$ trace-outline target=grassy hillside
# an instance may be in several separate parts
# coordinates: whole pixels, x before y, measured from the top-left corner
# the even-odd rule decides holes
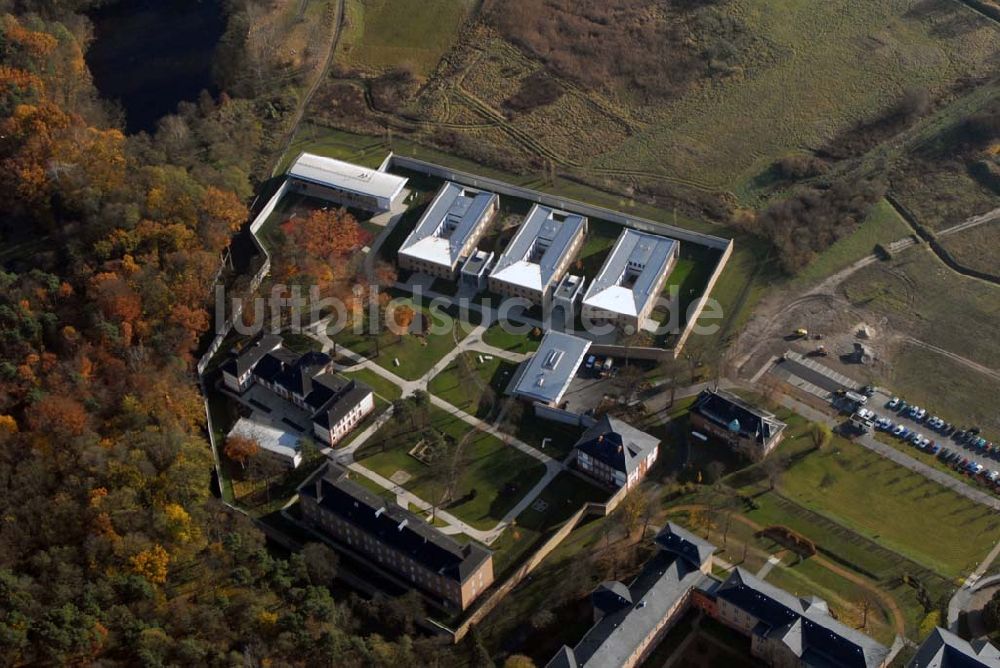
[[[347,0],[345,31],[338,46],[337,63],[366,70],[378,71],[401,65],[411,66],[415,74],[425,76],[432,71],[443,54],[452,46],[460,26],[475,3],[471,0]]]

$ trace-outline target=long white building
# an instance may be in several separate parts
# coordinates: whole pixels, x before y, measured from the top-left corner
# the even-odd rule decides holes
[[[326,200],[345,206],[377,212],[390,210],[401,199],[407,179],[393,174],[314,154],[301,153],[288,170],[288,178],[290,191]]]
[[[662,236],[627,229],[622,232],[608,257],[587,290],[582,303],[582,316],[596,322],[613,322],[630,325],[637,330],[641,328],[652,310],[679,255],[679,242]]]
[[[525,298],[540,306],[546,303],[552,290],[567,270],[583,243],[587,229],[587,217],[535,204],[492,270],[489,280],[490,290],[504,296]]]
[[[499,198],[496,194],[463,186],[452,182],[446,182],[399,250],[398,259],[401,268],[443,278],[454,279],[459,265],[476,250],[476,246],[499,209]]]

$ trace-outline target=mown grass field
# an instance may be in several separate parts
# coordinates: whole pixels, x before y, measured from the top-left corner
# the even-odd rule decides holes
[[[611,168],[641,168],[685,176],[705,186],[735,191],[741,197],[753,199],[755,179],[776,159],[801,148],[818,148],[838,133],[889,108],[906,87],[917,86],[938,90],[970,74],[982,72],[997,51],[998,26],[959,3],[929,0],[835,0],[818,4],[809,0],[741,0],[730,4],[728,10],[769,46],[763,64],[715,86],[699,88],[670,105],[645,130],[615,146],[595,162]]]
[[[990,510],[839,436],[824,451],[810,451],[811,443],[807,434],[808,424],[801,418],[780,410],[779,417],[789,423],[789,433],[776,453],[792,457],[793,463],[782,474],[775,490],[757,498],[760,509],[745,514],[761,524],[787,524],[794,527],[809,513],[799,513],[798,517],[788,516],[789,504],[794,504],[844,527],[945,577],[965,576],[1000,539],[1000,519]],[[818,528],[802,532],[822,546],[830,532]],[[850,557],[865,565],[867,559],[860,551]],[[932,541],[925,539],[930,531],[937,538]],[[833,544],[842,541],[832,536]]]
[[[401,395],[401,388],[394,383],[367,368],[362,368],[355,371],[345,372],[341,375],[354,379],[371,387],[375,394],[388,402],[398,399]]]
[[[442,55],[452,46],[459,28],[475,3],[471,0],[348,0],[345,8],[347,21],[338,46],[337,62],[344,65],[377,71],[403,65],[411,66],[416,75],[425,76],[435,68]]]
[[[435,407],[429,407],[429,429],[437,430],[458,442],[468,433],[473,432],[463,451],[466,462],[454,491],[453,505],[446,506],[446,510],[479,529],[491,529],[544,474],[545,467],[537,460],[512,447],[506,446],[494,436],[477,430],[451,414]],[[407,453],[425,435],[417,429],[398,436],[389,431],[392,425],[387,425],[364,444],[355,457],[359,463],[387,478],[399,471],[404,471],[412,477],[402,486],[429,503],[439,502],[444,490],[442,482],[435,478],[432,468]]]
[[[471,331],[471,325],[460,323],[442,310],[421,305],[406,297],[397,297],[401,303],[421,314],[425,318],[429,328],[425,335],[409,334],[397,334],[386,329],[375,338],[352,327],[346,327],[339,331],[331,331],[330,335],[337,345],[346,347],[353,352],[371,359],[384,368],[406,380],[417,380],[425,374],[460,341]]]
[[[485,354],[474,351],[467,351],[462,354],[475,374],[473,382],[464,381],[460,376],[457,358],[429,382],[428,391],[472,415],[477,414],[481,398],[487,387],[492,387],[499,400],[516,365],[498,357],[494,357],[488,360],[484,358],[482,364],[478,360]]]

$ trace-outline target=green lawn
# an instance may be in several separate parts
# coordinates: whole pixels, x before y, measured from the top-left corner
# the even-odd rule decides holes
[[[504,323],[498,321],[487,329],[482,338],[483,342],[491,346],[516,353],[531,353],[537,350],[542,337],[542,333],[535,334],[533,328],[524,334],[516,334],[508,331]]]
[[[810,453],[797,461],[782,476],[777,491],[783,497],[809,510],[851,529],[861,535],[946,577],[965,576],[1000,539],[1000,519],[991,511],[916,473],[912,473],[864,448],[839,438],[826,451]],[[747,515],[762,524],[787,523],[783,517],[783,504],[763,497],[762,509]],[[824,536],[809,536],[823,546]]]
[[[456,442],[471,431],[473,435],[466,445],[464,452],[467,463],[456,486],[453,505],[447,507],[447,511],[481,529],[491,529],[544,474],[544,465],[491,435],[477,430],[458,418],[436,407],[428,407],[428,428],[439,431]],[[359,462],[387,478],[402,469],[412,477],[404,486],[429,503],[435,502],[443,492],[442,482],[433,479],[432,469],[407,453],[421,439],[424,432],[418,429],[407,430],[401,436],[394,433],[394,424],[390,422],[367,442],[356,455]]]
[[[544,510],[536,510],[533,504],[524,510],[516,519],[515,524],[507,529],[490,547],[494,552],[494,571],[499,576],[505,574],[514,567],[536,546],[537,542],[564,522],[588,501],[602,502],[607,499],[608,493],[567,472],[561,472],[545,487],[538,497],[546,506]]]
[[[425,76],[434,69],[442,55],[451,47],[458,35],[459,28],[475,3],[470,0],[347,0],[347,22],[338,46],[337,61],[356,67],[377,70],[387,69],[404,64],[410,66],[416,75]]]
[[[388,402],[397,399],[401,396],[401,391],[400,387],[371,370],[363,368],[356,371],[342,373],[343,375],[366,384],[373,389],[374,392]]]
[[[432,379],[428,386],[430,392],[468,413],[475,415],[479,413],[479,404],[486,387],[491,386],[496,393],[498,400],[512,375],[515,365],[498,357],[488,360],[484,358],[482,363],[478,360],[485,354],[475,351],[467,351],[462,354],[475,374],[472,382],[463,382],[460,376],[457,358],[439,374]]]
[[[429,326],[429,332],[424,336],[409,334],[398,335],[386,330],[379,335],[377,343],[375,338],[350,328],[331,334],[334,341],[356,353],[371,359],[384,368],[407,380],[418,380],[459,343],[471,330],[471,326],[461,324],[441,309],[416,304],[410,297],[395,295],[401,303],[423,314]]]
[[[518,439],[555,458],[562,460],[571,452],[573,447],[584,431],[581,427],[576,427],[542,419],[533,415],[528,409],[519,423],[516,435]]]

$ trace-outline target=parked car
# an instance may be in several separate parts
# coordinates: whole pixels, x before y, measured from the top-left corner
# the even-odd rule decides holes
[[[894,436],[901,437],[907,430],[903,425],[899,424],[894,427],[891,432]]]
[[[874,386],[870,385],[867,385],[861,388],[861,393],[870,398],[870,397],[874,396],[876,390]]]
[[[926,410],[922,408],[918,408],[915,418],[919,421],[923,421],[927,414]]]
[[[587,359],[585,364],[585,368],[590,369],[592,369],[596,361],[596,357],[594,355],[590,355]]]
[[[937,455],[942,450],[942,446],[935,442],[931,442],[929,448],[931,454]]]
[[[902,432],[899,435],[900,438],[904,440],[909,440],[911,436],[915,433],[909,429],[904,427]]]
[[[923,437],[920,433],[913,432],[908,440],[915,445],[919,444]]]
[[[943,461],[947,461],[952,454],[952,451],[947,448],[942,448],[938,453],[939,458]]]
[[[992,482],[996,482],[999,477],[1000,479],[1000,471],[992,470],[987,475],[988,480]]]
[[[887,403],[886,407],[893,410],[897,409],[900,403],[900,399],[894,395]]]

